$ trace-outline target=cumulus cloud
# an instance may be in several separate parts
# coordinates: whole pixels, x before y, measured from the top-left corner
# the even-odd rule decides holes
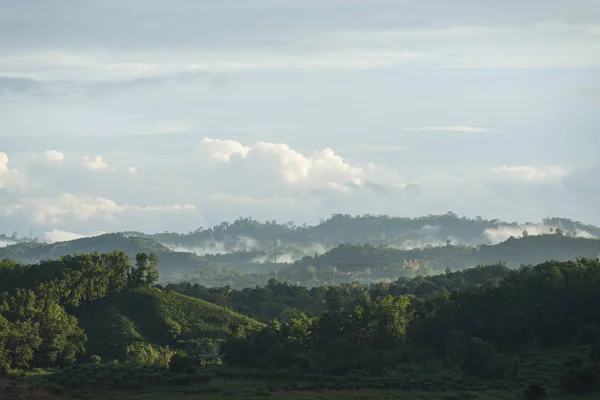
[[[228,162],[231,156],[235,154],[239,155],[241,157],[245,158],[250,150],[250,147],[244,146],[239,142],[232,140],[225,140],[208,138],[204,138],[198,151],[200,155],[208,155],[212,160],[220,162]]]
[[[362,214],[366,213],[414,216],[452,211],[469,216],[482,215],[488,218],[534,220],[557,215],[589,220],[562,207],[568,199],[566,182],[573,177],[568,168],[558,166],[516,165],[439,168],[384,165],[378,153],[373,162],[348,159],[329,147],[314,151],[302,151],[287,144],[266,141],[246,142],[230,139],[206,138],[183,150],[166,158],[156,158],[134,177],[125,176],[135,172],[125,167],[130,163],[142,163],[142,159],[127,153],[111,153],[111,158],[123,174],[100,174],[87,172],[78,164],[82,158],[74,156],[51,168],[39,168],[43,163],[26,170],[32,190],[26,194],[15,192],[11,201],[0,201],[0,215],[11,218],[7,230],[26,229],[33,225],[41,231],[90,232],[142,229],[187,231],[205,223],[205,212],[213,224],[241,216],[251,216],[258,219],[283,219],[310,223],[332,213]],[[498,232],[496,237],[507,237],[511,234]],[[166,168],[163,159],[172,163]]]
[[[12,189],[23,186],[23,178],[18,170],[9,168],[9,159],[7,154],[3,152],[0,152],[0,189]]]
[[[60,163],[64,161],[65,157],[64,153],[60,152],[56,150],[48,150],[44,153],[46,161],[50,163]]]
[[[86,169],[93,171],[107,170],[109,169],[109,165],[105,162],[104,161],[101,156],[90,157],[88,156],[84,156],[83,165]]]
[[[254,176],[258,183],[264,183],[265,181],[278,182],[283,186],[279,189],[287,189],[293,191],[304,191],[319,188],[337,188],[351,182],[355,184],[361,184],[361,179],[365,174],[360,166],[352,165],[330,148],[315,152],[311,155],[305,155],[293,149],[285,143],[257,142],[248,146],[234,140],[219,140],[206,138],[200,145],[199,151],[218,163],[225,163]],[[230,157],[235,154],[240,156],[235,160]]]

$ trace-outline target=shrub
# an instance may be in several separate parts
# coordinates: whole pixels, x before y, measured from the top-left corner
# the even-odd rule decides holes
[[[89,362],[92,364],[100,364],[102,360],[101,357],[95,354],[91,356],[90,355]]]
[[[568,369],[561,375],[560,380],[561,386],[563,390],[569,393],[590,393],[596,391],[600,386],[600,375],[597,364],[585,363],[579,366],[575,366]]]
[[[531,383],[524,389],[523,395],[526,400],[538,400],[543,399],[548,397],[547,390],[542,386],[538,383]]]
[[[176,354],[171,358],[169,366],[169,371],[176,373],[192,373],[195,371],[196,361],[192,357],[185,355],[180,355]]]

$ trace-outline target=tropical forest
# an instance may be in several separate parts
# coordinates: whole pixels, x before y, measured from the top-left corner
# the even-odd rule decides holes
[[[568,219],[551,218],[535,223],[509,223],[498,220],[470,219],[451,213],[404,219],[385,215],[333,215],[313,226],[261,221],[245,218],[186,233],[117,232],[50,244],[29,235],[3,235],[0,256],[0,399],[395,399],[485,400],[593,399],[600,395],[600,306],[600,228]]]

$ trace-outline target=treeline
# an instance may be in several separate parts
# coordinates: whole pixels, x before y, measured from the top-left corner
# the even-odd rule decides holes
[[[495,285],[510,274],[511,270],[502,264],[482,266],[465,270],[452,272],[448,269],[442,274],[427,276],[420,276],[413,278],[403,277],[391,283],[381,283],[361,284],[357,282],[309,288],[272,279],[264,286],[259,286],[237,290],[230,287],[206,287],[199,284],[192,284],[188,282],[170,283],[160,287],[166,290],[172,290],[192,297],[196,297],[233,310],[261,321],[266,322],[276,319],[282,322],[287,322],[293,317],[302,313],[312,317],[326,312],[348,307],[366,299],[372,300],[390,295],[397,296],[410,294],[420,298],[430,298],[441,294],[481,287],[486,288]]]
[[[546,263],[509,272],[501,281],[484,287],[442,292],[432,297],[420,297],[413,294],[370,296],[366,295],[354,297],[353,301],[312,317],[301,313],[287,322],[273,321],[264,329],[247,337],[228,341],[223,347],[224,361],[229,364],[247,368],[290,368],[315,372],[345,374],[358,370],[368,373],[383,373],[403,364],[426,363],[430,360],[441,360],[448,366],[453,365],[468,374],[491,379],[517,379],[519,375],[519,359],[510,355],[537,349],[548,349],[571,345],[591,346],[600,341],[600,308],[590,306],[600,301],[600,260],[583,258],[575,261]],[[566,365],[560,378],[565,388],[574,391],[588,391],[600,387],[600,349],[594,349],[591,353]]]
[[[158,260],[154,254],[138,253],[133,267],[129,257],[120,251],[115,253],[66,256],[57,260],[41,262],[33,265],[24,265],[6,260],[0,261],[0,370],[42,368],[66,365],[75,361],[77,357],[85,353],[86,335],[78,324],[77,316],[85,311],[86,305],[120,291],[154,285],[158,278],[156,267]]]
[[[336,246],[343,243],[397,244],[433,240],[442,242],[448,239],[457,240],[461,243],[480,244],[489,241],[483,232],[487,229],[509,228],[518,230],[522,225],[515,222],[509,223],[494,219],[490,220],[479,217],[473,219],[461,217],[451,211],[441,215],[431,215],[414,218],[367,214],[363,215],[335,214],[315,225],[297,225],[292,221],[281,223],[274,221],[261,222],[250,218],[240,218],[231,223],[224,222],[209,228],[201,227],[194,231],[184,234],[166,232],[154,235],[146,235],[164,243],[176,244],[187,247],[199,246],[216,241],[229,246],[226,251],[232,251],[241,245],[240,238],[251,238],[263,250],[270,250],[274,241],[279,240],[284,244],[304,244],[319,243],[326,246]],[[546,218],[538,225],[556,228],[568,233],[575,233],[583,231],[595,236],[600,236],[600,228],[565,218]]]
[[[289,253],[279,254],[277,279],[308,287],[351,283],[392,282],[402,277],[410,278],[441,273],[447,268],[454,270],[505,262],[509,268],[517,268],[523,265],[535,265],[550,259],[562,261],[582,257],[596,257],[600,252],[600,240],[572,236],[558,230],[551,234],[537,235],[524,235],[519,238],[511,238],[498,244],[471,246],[448,243],[438,246],[426,246],[409,250],[396,247],[370,244],[341,244],[322,254],[304,256],[294,262],[286,263],[281,261],[291,261]],[[265,285],[274,275],[275,267],[273,249],[269,252],[251,251],[241,251],[225,254],[211,254],[200,256],[196,254],[171,250],[148,237],[138,237],[121,234],[108,234],[55,244],[45,244],[25,242],[0,248],[0,259],[5,258],[28,264],[75,253],[122,251],[134,259],[137,253],[155,253],[159,258],[158,268],[163,282],[175,282],[183,280],[209,287],[229,286],[236,289]],[[302,247],[279,246],[278,251],[290,251],[297,255],[307,253],[310,246]]]

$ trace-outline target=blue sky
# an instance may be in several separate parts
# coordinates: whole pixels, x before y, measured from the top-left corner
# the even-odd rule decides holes
[[[533,222],[548,216],[565,216],[600,225],[596,205],[600,199],[598,152],[600,128],[600,2],[563,0],[491,2],[470,0],[444,1],[329,0],[315,1],[259,0],[183,1],[0,1],[0,232],[34,230],[38,236],[54,240],[77,235],[128,229],[185,231],[243,216],[272,220],[314,223],[332,213],[384,213],[413,216],[453,211],[461,215]]]

